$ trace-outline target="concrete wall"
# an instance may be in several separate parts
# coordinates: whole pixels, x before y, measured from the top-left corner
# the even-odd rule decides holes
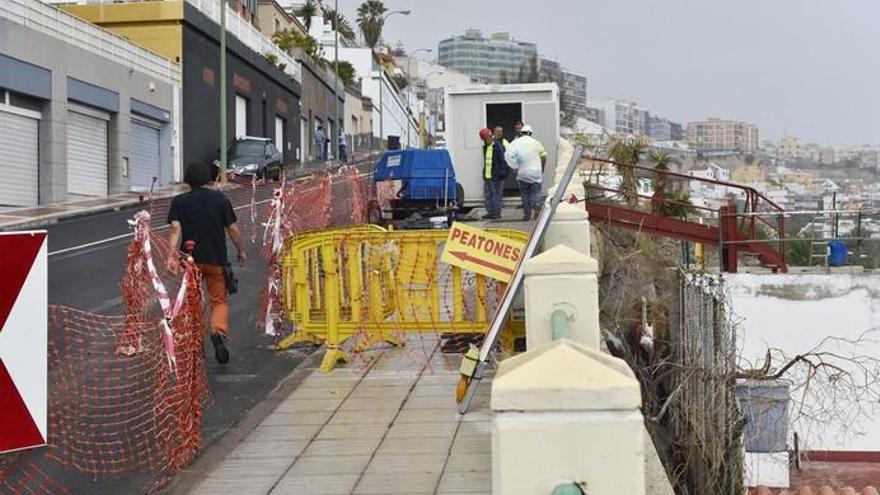
[[[880,359],[880,275],[782,274],[778,275],[736,274],[724,276],[730,295],[734,321],[739,321],[740,330],[741,364],[745,366],[760,366],[768,348],[782,349],[789,356],[805,353],[821,344],[821,350],[849,357],[860,355]],[[792,414],[796,417],[791,429],[800,434],[803,450],[880,451],[880,384],[869,385],[874,392],[858,398],[845,387],[816,382],[804,399],[804,414],[826,413],[813,418],[798,416],[802,391],[793,387]],[[853,372],[856,379],[865,377],[850,364],[829,357],[834,362]],[[853,341],[864,338],[856,345],[840,341],[822,341],[830,336]],[[880,373],[875,362],[869,372]],[[784,364],[777,359],[773,364],[777,368]]]
[[[183,16],[184,2],[143,2],[120,5],[63,5],[59,7],[80,18],[85,19],[148,48],[156,53],[179,63],[182,58],[181,33],[181,20]],[[147,18],[150,22],[138,22]]]
[[[170,113],[173,109],[174,92],[178,89],[169,84],[69,44],[61,40],[0,18],[0,53],[52,71],[51,98],[42,100],[42,117],[39,130],[40,151],[39,194],[41,203],[64,201],[67,197],[67,141],[68,77],[108,90],[118,95],[118,111],[112,113],[108,128],[109,168],[109,194],[129,191],[130,181],[125,165],[129,157],[131,99],[136,99]],[[166,183],[172,181],[175,138],[172,125],[164,125],[160,136],[162,155],[161,180]]]
[[[248,134],[270,138],[275,138],[275,115],[285,118],[284,163],[295,163],[299,146],[300,84],[232,36],[227,36],[227,144],[236,137],[235,120],[235,95],[239,94],[248,99]],[[185,23],[183,31],[183,111],[184,163],[192,161],[211,161],[218,157],[219,145],[219,27],[189,4],[185,4]]]

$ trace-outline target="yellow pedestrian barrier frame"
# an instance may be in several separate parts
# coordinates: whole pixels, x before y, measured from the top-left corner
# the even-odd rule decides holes
[[[358,226],[349,228],[326,230],[294,235],[285,242],[282,258],[282,288],[285,313],[295,326],[293,334],[277,344],[279,349],[288,348],[297,342],[323,342],[328,347],[320,370],[331,371],[338,362],[348,362],[351,357],[341,346],[356,335],[364,337],[351,351],[360,352],[380,342],[400,345],[397,335],[408,333],[485,333],[489,326],[489,317],[493,312],[489,290],[491,279],[439,261],[449,231],[445,229],[388,231],[376,226]],[[522,321],[513,319],[501,344],[512,351],[517,329],[522,334]],[[497,235],[525,242],[529,234],[518,230],[490,229]],[[503,292],[503,284],[499,283],[497,296]]]

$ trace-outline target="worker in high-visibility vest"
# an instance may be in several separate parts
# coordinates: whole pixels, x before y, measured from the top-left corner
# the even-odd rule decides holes
[[[509,141],[504,138],[504,128],[501,126],[496,126],[493,130],[493,136],[494,140],[502,143],[503,147],[506,151],[509,145]]]
[[[484,201],[486,212],[482,219],[497,219],[501,217],[504,182],[508,174],[508,168],[505,158],[505,148],[503,142],[495,139],[491,130],[483,127],[478,135],[483,142],[483,157]]]

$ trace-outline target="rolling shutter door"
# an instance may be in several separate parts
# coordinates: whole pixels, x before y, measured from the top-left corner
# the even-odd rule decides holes
[[[0,182],[0,205],[7,206],[30,206],[38,204],[38,120],[32,118],[4,112],[0,109],[0,167],[3,171],[3,178]]]
[[[105,197],[108,193],[108,147],[107,124],[109,117],[105,113],[90,109],[84,110],[77,107],[71,107],[68,114],[67,173],[69,194]]]
[[[160,129],[152,125],[138,121],[132,120],[131,124],[130,153],[131,189],[138,191],[148,191],[152,186],[154,177],[160,178],[156,185],[161,185],[160,138]]]

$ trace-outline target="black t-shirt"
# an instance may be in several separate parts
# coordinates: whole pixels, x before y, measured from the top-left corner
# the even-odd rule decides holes
[[[195,241],[194,259],[197,263],[224,266],[228,263],[225,228],[237,222],[236,217],[229,199],[221,192],[203,188],[194,188],[189,192],[176,196],[172,201],[168,215],[168,222],[179,221],[182,227],[181,247],[189,240]]]

